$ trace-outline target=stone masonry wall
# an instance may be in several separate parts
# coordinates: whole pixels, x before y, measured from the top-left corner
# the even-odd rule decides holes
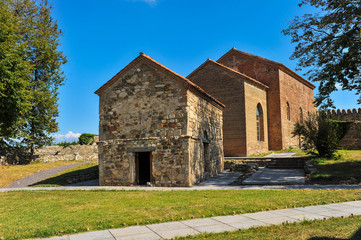
[[[48,162],[61,161],[70,161],[74,160],[85,161],[98,161],[98,149],[97,145],[72,145],[67,147],[57,146],[46,146],[35,150],[34,159],[36,161]],[[6,155],[1,157],[0,161],[0,165],[3,164],[21,164],[26,158],[29,151],[21,152],[14,151]]]
[[[137,185],[135,169],[135,152],[151,152],[152,163],[151,168],[151,182],[156,186],[189,186],[189,178],[188,153],[184,151],[187,146],[188,139],[184,137],[187,131],[187,116],[186,107],[187,93],[185,83],[171,77],[151,64],[140,61],[103,92],[100,96],[100,107],[99,111],[100,117],[99,127],[100,137],[99,147],[100,185]]]
[[[47,146],[42,148],[36,149],[35,154],[36,160],[45,162],[49,162],[65,160],[70,161],[70,160],[91,161],[98,161],[98,150],[97,145],[72,145],[67,147],[57,146]]]
[[[189,154],[190,167],[189,171],[190,175],[190,180],[191,186],[203,180],[216,175],[223,171],[224,165],[222,127],[223,122],[222,115],[222,110],[213,105],[207,101],[199,97],[191,91],[188,91],[188,126],[187,135],[190,136],[188,148]],[[205,144],[209,147],[205,149]]]
[[[335,120],[344,121],[350,122],[349,130],[341,140],[340,145],[342,149],[353,150],[361,150],[361,108],[357,109],[359,110],[354,109],[350,110],[352,109],[344,110],[346,109],[340,110],[341,109],[329,111],[327,113],[328,117]]]

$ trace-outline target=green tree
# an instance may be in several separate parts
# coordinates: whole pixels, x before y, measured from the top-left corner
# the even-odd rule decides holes
[[[82,133],[79,138],[79,144],[84,145],[89,145],[94,143],[95,141],[94,137],[97,136],[96,134]]]
[[[333,102],[330,97],[331,92],[337,91],[337,85],[341,86],[343,90],[356,90],[356,94],[360,95],[361,91],[361,1],[359,0],[303,0],[298,6],[309,5],[319,10],[316,14],[306,14],[301,17],[295,17],[288,27],[282,31],[286,35],[291,36],[291,41],[297,45],[290,59],[298,59],[298,69],[309,68],[307,74],[310,80],[319,82],[319,92],[315,100],[317,105],[323,108],[333,107]],[[361,105],[361,95],[357,101]]]
[[[336,151],[339,146],[340,139],[343,135],[343,130],[337,122],[328,118],[324,111],[321,111],[314,114],[310,114],[307,119],[295,123],[294,129],[292,133],[294,137],[299,135],[301,138],[302,148],[309,151],[314,152],[317,150],[317,154],[321,157],[329,157],[333,155]]]
[[[25,128],[21,135],[23,144],[31,148],[31,154],[34,154],[34,148],[50,144],[53,140],[49,135],[54,132],[58,132],[58,125],[55,118],[59,115],[57,102],[59,87],[63,84],[64,75],[60,67],[67,61],[62,52],[58,49],[60,45],[59,39],[62,34],[56,22],[51,16],[51,7],[47,0],[38,1],[34,0],[13,0],[12,7],[20,24],[19,32],[23,37],[20,43],[26,45],[25,60],[31,64],[32,68],[29,80],[29,85],[31,100],[31,105],[29,110],[25,115],[26,123]]]
[[[22,38],[21,34],[19,32],[19,23],[13,13],[9,1],[5,0],[0,1],[0,148],[2,149],[12,145],[13,141],[23,129],[26,121],[25,116],[30,108],[29,75],[31,69],[29,62],[24,59],[24,55],[26,47],[25,43],[19,43]]]

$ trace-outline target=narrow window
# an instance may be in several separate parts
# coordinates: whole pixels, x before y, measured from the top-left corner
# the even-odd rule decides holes
[[[203,153],[204,169],[204,173],[208,173],[208,175],[211,171],[210,154],[210,149],[209,144],[210,142],[206,131],[204,131],[203,140]]]
[[[286,109],[287,113],[287,120],[290,120],[290,106],[288,102],[286,103],[287,111]]]
[[[263,116],[263,112],[260,102],[257,106],[256,118],[257,136],[257,140],[260,141],[264,141],[264,127]]]
[[[301,107],[300,108],[300,114],[299,112],[300,116],[300,122],[303,122],[303,111]]]

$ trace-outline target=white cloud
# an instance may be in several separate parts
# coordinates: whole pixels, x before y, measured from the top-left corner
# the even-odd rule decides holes
[[[338,90],[342,90],[342,84],[338,83],[335,84],[335,85],[337,89]]]
[[[68,131],[68,133],[64,135],[65,134],[54,134],[53,136],[55,140],[53,141],[57,143],[61,142],[65,142],[63,141],[67,142],[78,141],[78,137],[79,138],[81,134],[79,133],[73,133],[72,131]]]

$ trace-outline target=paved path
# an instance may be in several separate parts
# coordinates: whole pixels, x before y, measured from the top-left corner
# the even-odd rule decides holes
[[[9,185],[3,188],[22,188],[27,187],[39,182],[56,174],[76,166],[85,164],[88,162],[82,162],[80,163],[76,163],[69,165],[57,167],[38,172],[27,177],[17,180],[13,182]]]
[[[303,185],[305,184],[304,175],[304,170],[302,169],[273,169],[264,168],[260,169],[242,182],[243,185]]]
[[[273,158],[282,157],[291,157],[297,153],[298,152],[284,152],[282,153],[272,153],[268,155],[264,156],[267,157],[275,157]]]
[[[132,187],[120,186],[89,186],[91,187],[83,186],[77,186],[55,187],[34,187],[12,188],[0,188],[0,192],[19,191],[59,191],[70,190],[84,191],[105,190],[118,190],[122,191],[126,190],[155,191],[183,191],[206,190],[331,190],[354,189],[361,189],[361,185],[355,185],[349,184],[351,185],[267,185],[253,185],[231,186],[226,186],[220,187],[216,186],[212,186],[204,187],[206,186],[180,187],[156,187],[136,186]]]
[[[361,201],[349,202],[315,206],[268,211],[264,212],[250,213],[239,215],[214,217],[208,218],[188,220],[148,225],[144,226],[137,226],[99,231],[83,233],[58,237],[48,238],[48,240],[103,240],[154,239],[172,238],[181,236],[194,235],[207,232],[214,233],[228,231],[236,231],[240,229],[245,229],[253,227],[276,225],[288,222],[288,223],[299,222],[306,220],[325,219],[333,217],[347,217],[351,215],[361,215]]]
[[[197,185],[197,187],[222,187],[227,186],[238,178],[242,173],[240,172],[230,172],[226,171],[222,173],[221,173],[214,177],[208,179],[204,181]],[[67,186],[78,186],[76,187],[83,186],[99,186],[99,180],[93,180],[89,181],[73,184]]]

